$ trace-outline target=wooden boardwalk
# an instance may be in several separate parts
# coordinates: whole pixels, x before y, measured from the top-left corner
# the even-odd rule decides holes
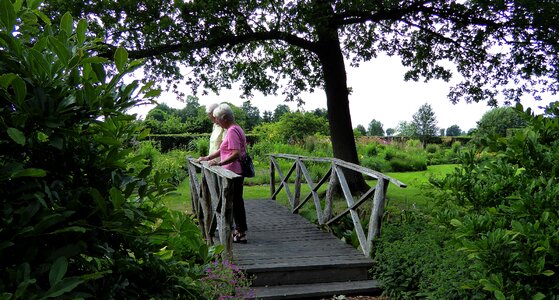
[[[368,271],[373,263],[371,259],[364,256],[361,252],[340,240],[330,233],[324,232],[299,215],[293,213],[273,200],[246,200],[247,221],[249,229],[247,233],[248,244],[233,244],[233,259],[235,263],[253,277],[253,285],[257,299],[277,299],[315,297],[361,293],[376,293],[380,292],[378,282],[368,278]]]

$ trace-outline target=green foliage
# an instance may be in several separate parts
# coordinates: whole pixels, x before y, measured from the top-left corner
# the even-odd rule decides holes
[[[127,61],[128,53],[121,48],[115,51],[111,65],[106,58],[94,56],[99,48],[89,37],[85,20],[74,22],[71,14],[64,14],[58,26],[51,26],[49,19],[37,8],[40,2],[28,1],[31,7],[24,6],[21,1],[0,0],[0,127],[0,233],[0,290],[2,299],[73,298],[128,299],[148,297],[163,299],[194,299],[201,295],[195,280],[201,276],[198,265],[209,261],[219,249],[208,248],[201,238],[196,224],[184,214],[172,213],[162,207],[159,199],[173,189],[164,171],[153,171],[150,163],[138,169],[134,167],[142,157],[131,154],[130,147],[148,134],[124,111],[159,94],[147,85],[141,87],[137,81],[122,85],[121,78],[141,65],[141,61]],[[152,157],[157,153],[151,145],[145,154]]]
[[[546,115],[532,116],[530,109],[523,113],[520,105],[517,110],[528,123],[526,128],[516,131],[509,138],[501,138],[488,143],[488,148],[497,152],[491,156],[485,155],[481,156],[473,150],[465,151],[461,157],[462,167],[443,180],[432,181],[444,191],[440,199],[449,200],[457,208],[455,213],[439,212],[438,216],[443,223],[455,229],[455,237],[470,260],[469,268],[475,276],[467,283],[469,287],[480,288],[487,292],[487,297],[521,299],[551,297],[559,295],[559,284],[557,275],[559,262],[559,216],[559,192],[557,174],[558,169],[559,103],[553,102],[546,109]]]
[[[465,253],[457,252],[450,242],[452,235],[451,231],[439,227],[429,221],[429,219],[417,212],[406,215],[401,221],[388,222],[383,225],[383,234],[375,244],[373,276],[382,282],[385,295],[395,299],[415,299],[419,298],[434,299],[475,299],[477,290],[464,290],[461,286],[461,282],[470,276],[468,272],[468,262]]]
[[[505,137],[510,129],[526,127],[526,121],[521,116],[517,110],[512,107],[505,106],[494,108],[486,112],[481,118],[475,132],[475,137],[479,139],[486,138],[494,139],[500,137]]]
[[[270,140],[282,143],[288,143],[292,144],[297,143],[304,143],[304,139],[309,136],[316,135],[328,135],[328,121],[323,117],[321,117],[309,112],[296,112],[292,113],[288,112],[282,115],[279,121],[272,123],[265,123],[258,126],[254,129],[254,133],[261,135]]]
[[[458,136],[462,135],[462,131],[458,125],[452,125],[446,129],[446,136]]]
[[[420,138],[424,147],[427,143],[428,138],[436,135],[438,130],[436,117],[434,112],[432,108],[429,104],[425,103],[419,109],[413,116],[412,124],[415,129],[415,136]]]
[[[368,125],[367,135],[372,136],[384,136],[384,132],[383,125],[381,122],[374,119]]]

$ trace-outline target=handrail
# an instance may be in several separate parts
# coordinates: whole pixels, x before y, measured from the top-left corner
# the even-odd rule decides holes
[[[373,240],[380,235],[382,217],[384,213],[385,201],[389,182],[406,189],[407,185],[396,179],[379,172],[335,158],[310,157],[290,154],[270,154],[270,197],[274,200],[279,193],[284,188],[293,213],[297,213],[312,197],[314,203],[319,224],[328,226],[336,222],[346,215],[350,213],[362,251],[365,256],[371,256]],[[355,171],[377,180],[377,184],[364,193],[355,203],[353,196],[345,178],[344,169]],[[306,161],[325,163],[329,163],[331,166],[325,175],[315,185],[304,163]],[[367,234],[366,235],[356,209],[373,196],[373,201]],[[337,186],[340,186],[347,204],[347,209],[333,217],[332,209],[334,190]],[[295,160],[284,177],[276,158]],[[328,181],[328,186],[325,197],[324,209],[322,205],[318,190]],[[300,194],[303,178],[310,189],[309,194],[302,199]],[[295,174],[294,185],[292,194],[289,185],[289,180],[294,172]],[[277,171],[280,178],[280,187],[276,190],[275,175]]]
[[[233,221],[233,215],[232,211],[233,203],[233,179],[241,176],[231,171],[219,166],[208,166],[208,162],[199,162],[191,157],[186,157],[190,182],[190,186],[192,209],[199,222],[199,226],[207,242],[211,245],[216,244],[220,244],[224,246],[224,251],[223,256],[228,259],[232,259],[232,238],[231,229]],[[218,236],[216,239],[215,234],[216,228],[218,232]],[[202,173],[199,179],[197,173]]]

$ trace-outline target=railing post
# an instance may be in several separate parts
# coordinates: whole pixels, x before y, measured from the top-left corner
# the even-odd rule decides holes
[[[367,243],[372,250],[372,243],[374,239],[380,236],[382,220],[383,214],[384,216],[385,200],[389,182],[388,180],[383,178],[379,178],[376,185],[375,190],[373,201],[373,205],[369,222],[368,235]]]
[[[275,182],[275,168],[273,162],[274,157],[272,156],[270,156],[270,165],[269,169],[270,175],[270,193],[272,200],[276,200],[275,191],[276,193]]]
[[[298,207],[299,203],[300,203],[301,185],[301,169],[300,164],[301,166],[301,161],[298,157],[295,161],[296,166],[295,167],[295,175],[296,173],[294,191],[293,206],[291,207],[295,208]],[[297,213],[297,212],[294,208],[293,213]]]

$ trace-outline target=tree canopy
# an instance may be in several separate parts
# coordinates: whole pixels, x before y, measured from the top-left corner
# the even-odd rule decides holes
[[[451,100],[484,101],[495,104],[499,91],[511,102],[530,92],[558,91],[559,3],[555,1],[421,0],[356,1],[326,0],[294,1],[244,0],[223,1],[213,0],[172,1],[168,0],[115,1],[107,0],[84,2],[76,0],[61,0],[45,3],[45,10],[71,9],[74,15],[87,18],[98,30],[98,35],[106,43],[106,55],[110,57],[117,45],[126,48],[132,58],[148,58],[145,72],[149,78],[165,79],[176,88],[176,80],[183,78],[192,89],[215,90],[232,87],[232,82],[239,82],[244,94],[249,95],[256,89],[267,95],[281,91],[288,100],[301,100],[299,93],[323,88],[325,92],[334,157],[358,163],[350,116],[347,78],[344,58],[354,65],[374,59],[380,52],[399,57],[406,68],[405,80],[436,79],[449,80],[452,75],[451,63],[464,79],[448,92]],[[191,72],[184,72],[182,66],[191,68]]]
[[[370,136],[384,136],[385,133],[383,128],[383,124],[375,119],[372,119],[368,126],[367,134]]]

